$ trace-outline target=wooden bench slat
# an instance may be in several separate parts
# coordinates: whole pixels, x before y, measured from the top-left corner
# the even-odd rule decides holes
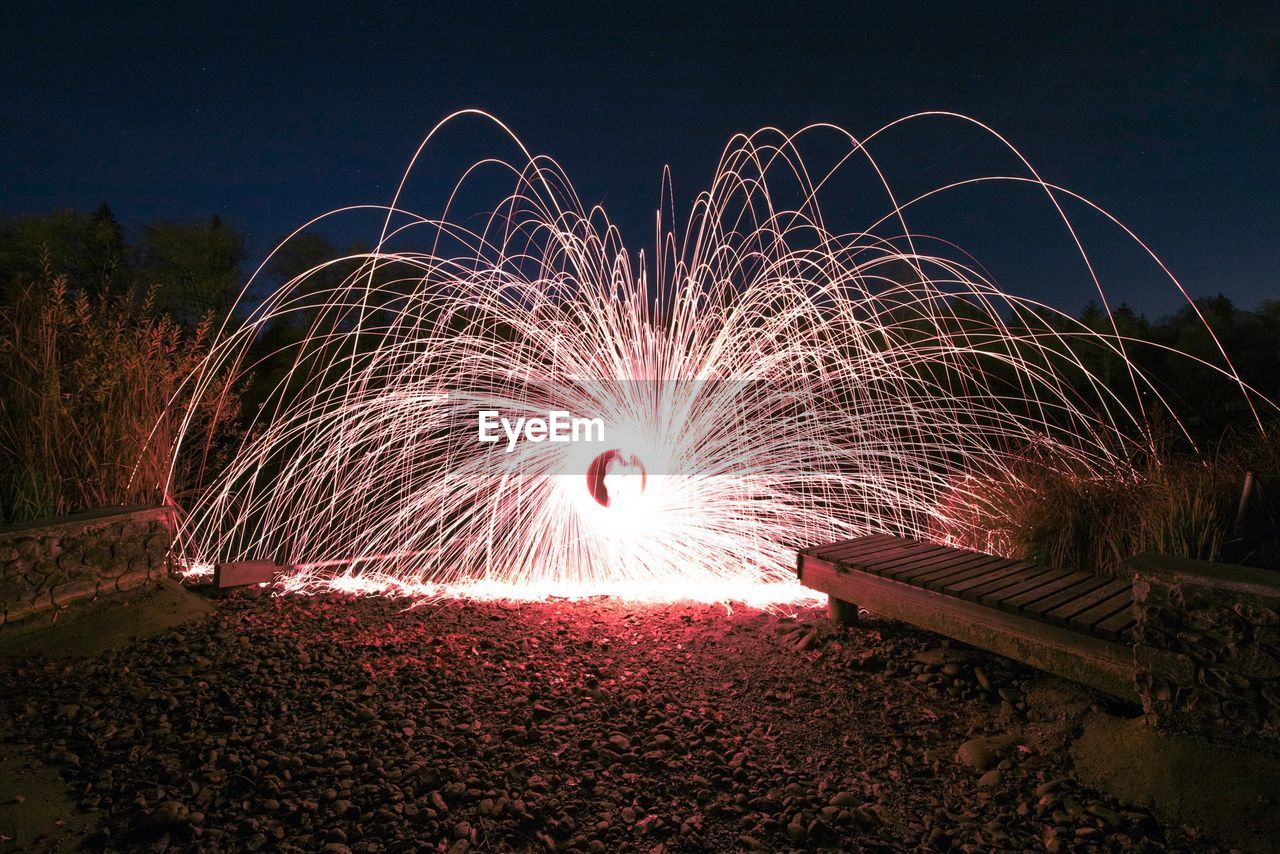
[[[1008,567],[994,570],[986,576],[963,580],[957,580],[945,585],[942,592],[977,602],[981,596],[988,592],[1005,588],[1027,578],[1029,572],[1038,575],[1037,568],[1014,560]]]
[[[865,541],[869,538],[857,537],[818,545],[799,550],[801,555],[824,558],[828,555],[841,550],[856,548],[868,548],[870,544]],[[891,539],[888,535],[872,535],[883,542]]]
[[[1002,572],[1012,567],[1016,567],[1019,562],[1005,559],[997,559],[992,562],[970,567],[959,572],[931,578],[924,581],[924,586],[929,589],[944,592],[952,585],[981,578],[990,579]]]
[[[1076,614],[1069,619],[1069,624],[1084,630],[1093,631],[1099,623],[1121,610],[1128,610],[1132,605],[1132,593],[1131,586],[1126,586],[1105,599]]]
[[[1024,581],[980,597],[981,603],[996,607],[1004,607],[1017,612],[1019,603],[1032,601],[1059,588],[1044,589],[1050,585],[1059,584],[1065,579],[1070,579],[1079,574],[1066,570],[1055,570],[1032,577],[1028,577]],[[1006,606],[1010,601],[1015,599],[1019,601]]]
[[[1100,576],[1085,574],[1084,578],[1069,586],[1051,595],[1035,601],[1025,606],[1024,613],[1040,616],[1045,619],[1050,619],[1049,614],[1061,607],[1067,607],[1107,583],[1108,579]]]
[[[961,592],[962,597],[994,607],[1002,598],[1030,588],[1062,575],[1066,571],[1054,570],[1047,567],[1039,567],[1039,571],[1030,572],[1019,567],[1004,575],[994,579],[990,582]]]
[[[998,605],[1004,609],[1020,612],[1033,603],[1090,578],[1083,573],[1075,572],[1067,572],[1061,577],[1030,587],[1019,592],[1001,599]]]
[[[894,567],[882,570],[879,574],[909,583],[913,583],[911,579],[949,568],[968,564],[977,560],[982,560],[984,556],[947,553],[933,555],[914,561],[908,561],[900,563]]]
[[[1118,593],[1127,591],[1131,593],[1131,584],[1120,582],[1114,579],[1109,579],[1089,593],[1074,600],[1045,613],[1048,619],[1069,622],[1077,615],[1086,611],[1114,596]]]
[[[1095,624],[1094,629],[1105,636],[1116,637],[1124,637],[1137,623],[1133,616],[1131,607],[1126,607]]]
[[[853,549],[848,549],[820,556],[834,563],[844,563],[870,567],[926,552],[933,552],[937,547],[918,545],[887,544],[864,551]]]
[[[841,561],[852,566],[856,564],[877,575],[891,575],[896,571],[900,571],[926,560],[945,560],[952,556],[945,547],[933,546],[918,550],[897,554],[880,559],[874,559],[864,563],[852,561]]]
[[[837,557],[849,553],[860,553],[864,552],[869,554],[882,549],[893,548],[902,548],[904,544],[900,539],[886,534],[880,534],[865,538],[858,538],[830,544],[815,548],[811,553],[815,556],[826,558]]]
[[[919,586],[925,586],[931,581],[935,582],[944,577],[951,577],[959,573],[970,571],[979,566],[988,566],[1000,560],[993,556],[976,554],[968,556],[961,554],[949,563],[938,564],[925,571],[913,574],[904,580]]]
[[[995,571],[1002,559],[988,554],[974,554],[973,557],[957,557],[955,561],[931,567],[927,572],[920,572],[905,580],[917,586],[927,586],[932,583],[955,576],[978,567],[986,567],[987,572]]]

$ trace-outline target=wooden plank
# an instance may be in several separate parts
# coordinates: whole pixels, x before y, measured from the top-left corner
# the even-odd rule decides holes
[[[975,555],[960,558],[947,565],[936,567],[926,571],[898,578],[912,584],[937,589],[930,585],[940,581],[979,567],[990,567],[993,563],[998,563],[1000,559],[987,555]]]
[[[825,555],[841,553],[853,549],[863,549],[882,548],[888,546],[908,546],[917,544],[917,541],[888,534],[874,534],[863,537],[857,538],[828,546],[821,547],[821,552]]]
[[[891,573],[902,570],[925,561],[943,560],[950,558],[945,547],[932,547],[926,550],[921,550],[882,555],[869,560],[839,560],[839,564],[850,568],[854,568],[875,574]]]
[[[1024,611],[1029,605],[1060,591],[1071,587],[1082,581],[1089,580],[1090,576],[1077,572],[1071,572],[1057,578],[1025,589],[1018,593],[1001,599],[998,606],[1006,610]]]
[[[954,579],[943,586],[942,592],[972,600],[976,599],[978,591],[984,591],[992,587],[1006,586],[1028,577],[1028,573],[1036,574],[1039,567],[1019,561],[1010,560],[1004,567],[995,568],[988,574],[965,579]]]
[[[1039,583],[1051,575],[1057,575],[1058,571],[1036,565],[1028,565],[1028,568],[1019,567],[1011,569],[1009,573],[994,577],[989,582],[975,586],[956,585],[957,593],[967,600],[988,604],[992,604],[992,598],[1006,595],[1008,591],[1027,585]]]
[[[1108,598],[1073,616],[1069,620],[1069,624],[1079,630],[1092,632],[1099,623],[1121,610],[1129,610],[1132,605],[1132,592],[1131,587],[1126,587]]]
[[[829,558],[860,550],[870,551],[877,547],[895,544],[898,538],[881,534],[847,540],[815,547],[807,552],[816,556]]]
[[[1120,593],[1131,591],[1131,584],[1113,579],[1109,579],[1089,593],[1050,611],[1045,612],[1045,617],[1051,620],[1059,620],[1069,622],[1077,615],[1086,611]]]
[[[864,551],[851,550],[822,555],[830,559],[845,563],[856,562],[860,564],[871,565],[894,560],[904,557],[936,552],[944,547],[937,546],[932,544],[904,544],[900,542],[877,544]]]
[[[860,538],[855,538],[846,540],[837,541],[801,548],[797,550],[797,555],[808,556],[818,556],[826,550],[835,548],[855,542]]]
[[[816,560],[804,560],[801,568],[802,582],[812,588],[890,618],[898,619],[1088,685],[1130,701],[1137,701],[1131,649],[1069,629],[889,579],[858,572],[838,573],[832,564]]]
[[[1031,591],[1037,590],[1043,586],[1074,574],[1065,570],[1052,570],[1047,572],[1024,576],[1023,580],[1013,585],[993,590],[980,596],[977,601],[993,607],[998,607],[1003,602],[1012,597],[1021,596]]]
[[[1131,605],[1130,607],[1122,609],[1095,624],[1093,630],[1104,637],[1122,638],[1128,635],[1136,624]]]
[[[834,563],[855,564],[861,566],[871,566],[881,562],[894,560],[900,557],[918,554],[922,549],[905,547],[899,544],[888,544],[875,547],[865,551],[849,550],[821,555]]]
[[[871,535],[826,543],[799,550],[800,554],[819,557],[837,551],[865,546],[874,540],[882,540],[889,539],[888,535]]]
[[[1048,614],[1061,607],[1069,607],[1074,603],[1108,582],[1108,578],[1087,574],[1085,578],[1070,586],[1054,594],[1031,603],[1024,608],[1025,614],[1038,616],[1042,619],[1049,619]]]
[[[1001,570],[1018,565],[1017,561],[996,558],[989,562],[970,566],[958,572],[944,575],[938,575],[928,579],[921,579],[925,588],[944,592],[947,586],[963,581],[979,578],[990,578]]]
[[[958,555],[945,548],[940,552],[905,561],[900,561],[892,565],[886,564],[876,566],[877,574],[887,577],[903,580],[928,572],[968,562],[975,559],[981,559],[981,556]]]
[[[282,567],[271,561],[241,561],[216,564],[214,572],[214,587],[219,589],[256,584],[271,583]]]
[[[903,572],[911,571],[927,563],[935,566],[949,561],[953,562],[966,557],[971,553],[958,552],[945,546],[932,546],[927,550],[904,555],[895,559],[875,562],[872,568],[875,573],[892,577]]]

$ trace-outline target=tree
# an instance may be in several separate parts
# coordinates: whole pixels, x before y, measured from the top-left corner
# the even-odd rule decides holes
[[[5,289],[11,289],[18,280],[27,281],[41,278],[47,266],[65,276],[67,288],[73,292],[97,296],[123,293],[131,285],[131,273],[127,265],[127,253],[122,230],[109,206],[103,203],[93,214],[61,209],[48,214],[14,218],[0,223],[0,279]]]
[[[216,214],[207,223],[162,221],[148,226],[138,252],[138,268],[145,287],[155,289],[156,308],[171,315],[187,326],[193,326],[207,315],[223,315],[232,309],[243,283],[241,266],[246,256],[246,238],[240,230],[225,224]]]

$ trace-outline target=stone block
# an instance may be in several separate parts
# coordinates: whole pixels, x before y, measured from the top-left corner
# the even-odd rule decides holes
[[[93,598],[97,594],[98,582],[93,579],[81,579],[66,582],[52,588],[50,593],[53,604],[57,606],[62,606],[81,599]]]
[[[112,556],[109,548],[104,544],[96,544],[85,550],[83,561],[86,565],[104,570],[109,568]]]
[[[148,571],[140,572],[127,572],[119,576],[116,580],[114,585],[117,592],[122,592],[139,587],[147,583],[150,580]]]
[[[41,553],[41,546],[39,540],[33,537],[24,537],[14,541],[14,546],[22,560],[35,560]]]

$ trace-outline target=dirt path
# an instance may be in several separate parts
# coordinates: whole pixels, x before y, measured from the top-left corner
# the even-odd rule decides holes
[[[749,610],[690,605],[631,608],[604,602],[503,605],[450,603],[405,612],[396,602],[331,597],[274,599],[248,594],[223,602],[214,617],[94,658],[10,663],[0,669],[0,694],[15,746],[58,768],[79,806],[99,823],[90,845],[120,848],[142,845],[275,850],[509,850],[654,851],[815,849],[1110,850],[1214,849],[1185,828],[1163,828],[1145,813],[1072,783],[1066,746],[1090,706],[1090,696],[1051,679],[1027,685],[1028,672],[890,623],[836,630],[814,609],[787,617]]]

